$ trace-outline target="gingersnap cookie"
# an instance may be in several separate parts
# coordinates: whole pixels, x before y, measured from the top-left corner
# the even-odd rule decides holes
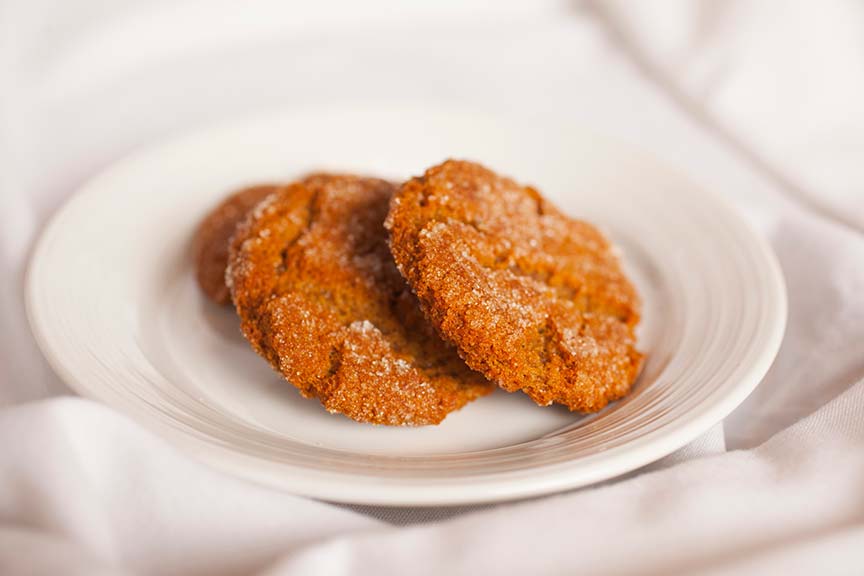
[[[255,350],[307,397],[317,397],[328,411],[345,415],[357,421],[391,425],[422,425],[439,423],[450,412],[491,391],[494,386],[464,364],[453,347],[442,341],[420,311],[418,302],[396,268],[388,247],[383,223],[395,186],[383,180],[347,175],[318,174],[282,188],[259,205],[238,228],[231,242],[227,277],[244,334]]]
[[[640,302],[633,286],[624,275],[608,241],[593,225],[566,217],[534,188],[520,185],[472,162],[450,160],[405,183],[394,197],[385,226],[390,230],[390,246],[398,267],[419,298],[423,311],[445,339],[454,343],[468,365],[509,391],[522,390],[541,406],[559,402],[574,411],[593,412],[628,393],[643,361],[635,346],[634,328],[639,319]]]
[[[198,226],[193,243],[196,266],[196,278],[200,288],[208,298],[218,304],[230,304],[230,294],[225,282],[225,273],[228,261],[228,245],[238,223],[263,199],[279,187],[275,185],[260,185],[243,189],[230,195],[211,210]]]

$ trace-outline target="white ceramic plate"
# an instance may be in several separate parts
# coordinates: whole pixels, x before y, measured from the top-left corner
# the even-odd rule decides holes
[[[430,505],[493,501],[542,494],[600,481],[647,464],[688,443],[724,417],[750,393],[770,366],[782,338],[786,313],[785,287],[771,251],[724,202],[645,156],[559,120],[548,121],[429,109],[417,105],[297,111],[215,128],[140,153],[118,163],[81,189],[52,220],[34,253],[29,275],[28,308],[34,333],[53,367],[76,391],[124,411],[195,456],[231,473],[297,493],[335,501],[400,505]],[[417,173],[449,156],[476,159],[505,174],[536,185],[569,214],[596,222],[616,240],[645,302],[639,340],[648,360],[632,395],[597,415],[581,418],[557,407],[539,408],[522,395],[497,392],[449,416],[441,426],[415,429],[376,427],[326,413],[315,400],[304,400],[253,353],[240,335],[233,311],[210,304],[199,293],[193,279],[189,243],[198,220],[223,195],[242,184],[291,178],[314,168],[359,171],[400,179]]]

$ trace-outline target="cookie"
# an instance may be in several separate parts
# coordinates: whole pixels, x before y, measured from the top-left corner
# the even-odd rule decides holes
[[[532,187],[522,186],[473,162],[449,160],[406,182],[392,200],[386,226],[390,232],[390,246],[398,268],[420,300],[423,311],[445,339],[455,344],[468,365],[509,391],[521,390],[541,406],[559,402],[574,411],[593,412],[628,393],[639,371],[643,356],[636,348],[634,329],[640,316],[640,302],[632,283],[626,278],[608,240],[590,224],[567,217]]]
[[[286,186],[259,205],[238,228],[231,242],[227,277],[244,334],[255,350],[307,397],[317,397],[328,411],[345,415],[357,421],[389,425],[423,425],[439,423],[450,412],[491,391],[495,386],[465,365],[453,347],[443,342],[422,314],[418,302],[396,268],[388,248],[384,221],[395,186],[383,180],[349,175],[318,174]]]
[[[218,304],[230,304],[230,294],[225,282],[225,275],[228,259],[228,249],[229,241],[237,226],[256,205],[279,187],[274,185],[261,185],[243,189],[230,195],[211,210],[201,222],[196,231],[193,243],[194,249],[196,278],[200,288],[209,299]]]

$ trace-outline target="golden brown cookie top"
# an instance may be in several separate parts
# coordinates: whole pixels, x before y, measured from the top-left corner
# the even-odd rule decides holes
[[[437,424],[450,412],[492,389],[492,385],[465,365],[453,348],[442,341],[424,318],[412,293],[395,267],[387,245],[383,223],[395,186],[383,180],[349,175],[316,174],[282,188],[255,209],[239,227],[231,243],[228,277],[244,335],[254,348],[306,396],[316,396],[330,412],[338,412],[359,421],[393,425]]]
[[[522,390],[539,404],[561,403],[573,410],[594,412],[628,392],[641,364],[642,356],[635,348],[634,326],[638,323],[640,303],[634,288],[624,275],[607,239],[592,225],[567,217],[531,187],[522,186],[472,162],[449,160],[406,182],[393,198],[387,222],[392,252],[399,269],[419,298],[424,311],[445,339],[454,343],[468,364],[509,391]]]
[[[260,185],[239,190],[223,200],[206,215],[195,232],[194,246],[196,278],[201,289],[211,300],[219,304],[230,304],[230,294],[225,281],[225,275],[228,259],[228,248],[230,239],[234,232],[238,223],[263,199],[278,188],[276,185]]]

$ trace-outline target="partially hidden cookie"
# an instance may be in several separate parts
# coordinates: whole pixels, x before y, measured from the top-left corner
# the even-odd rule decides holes
[[[347,175],[318,174],[286,186],[260,204],[239,227],[232,240],[227,277],[244,334],[255,350],[307,397],[317,397],[328,411],[345,415],[357,421],[391,425],[423,425],[439,423],[450,412],[491,391],[495,386],[465,365],[453,347],[443,342],[422,314],[417,301],[396,268],[388,248],[383,224],[395,186],[383,180]]]
[[[590,224],[567,217],[531,187],[522,186],[475,163],[450,160],[405,183],[393,198],[386,225],[390,232],[390,246],[398,268],[414,290],[425,313],[444,338],[455,344],[468,365],[509,391],[522,390],[541,406],[557,402],[577,411],[594,412],[628,392],[639,371],[643,356],[636,348],[634,329],[639,320],[640,303],[633,285],[626,278],[608,240]]]
[[[279,187],[275,185],[260,185],[243,189],[232,194],[223,200],[208,213],[198,226],[193,242],[194,248],[196,278],[200,288],[209,299],[218,304],[230,304],[230,295],[224,279],[228,260],[228,245],[238,223],[261,201]]]

